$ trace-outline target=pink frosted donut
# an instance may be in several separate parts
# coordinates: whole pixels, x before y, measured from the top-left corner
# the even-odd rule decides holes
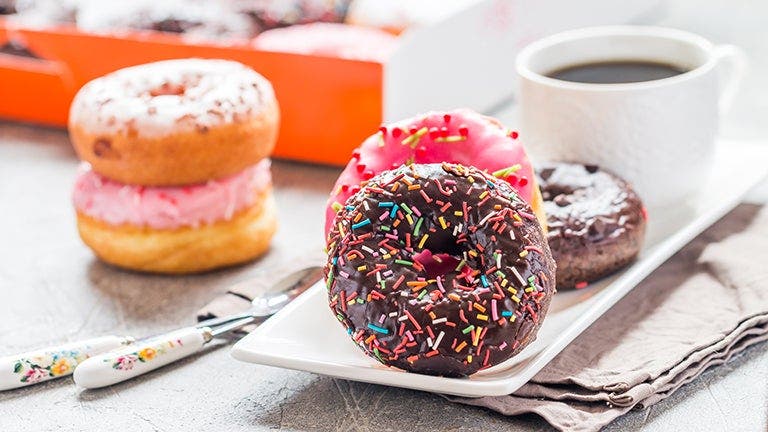
[[[466,109],[443,112],[431,112],[408,119],[382,126],[379,131],[367,139],[353,153],[350,161],[336,182],[329,199],[326,214],[326,236],[329,231],[336,212],[342,207],[349,197],[360,190],[360,185],[382,171],[395,168],[405,163],[424,164],[446,162],[473,166],[507,180],[531,206],[544,226],[545,218],[540,194],[535,182],[534,171],[523,146],[517,139],[517,133],[507,129],[497,120]]]

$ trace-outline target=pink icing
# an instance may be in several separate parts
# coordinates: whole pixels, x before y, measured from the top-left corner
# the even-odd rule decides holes
[[[147,187],[122,184],[106,178],[92,171],[89,165],[84,163],[74,186],[73,201],[76,209],[88,216],[113,225],[127,224],[158,229],[172,229],[189,226],[193,227],[231,219],[235,213],[254,204],[258,194],[271,185],[270,160],[264,160],[233,176],[203,184],[181,187]]]
[[[506,129],[496,120],[469,110],[455,110],[444,112],[432,112],[383,126],[381,130],[364,141],[360,147],[353,152],[352,158],[336,182],[329,199],[326,214],[326,235],[335,216],[334,203],[344,204],[349,197],[359,190],[360,183],[383,171],[396,167],[410,160],[416,163],[431,163],[448,162],[474,166],[492,173],[519,164],[520,169],[504,178],[517,189],[523,199],[531,203],[533,191],[532,187],[533,169],[523,146],[517,138],[517,134]],[[429,131],[417,140],[410,137],[423,128]]]

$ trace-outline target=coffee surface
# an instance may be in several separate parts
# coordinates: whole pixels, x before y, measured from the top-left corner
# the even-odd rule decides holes
[[[558,69],[547,74],[548,77],[566,81],[582,83],[609,84],[643,82],[672,77],[687,71],[675,65],[663,63],[639,61],[613,61],[611,62],[603,62],[580,64]]]

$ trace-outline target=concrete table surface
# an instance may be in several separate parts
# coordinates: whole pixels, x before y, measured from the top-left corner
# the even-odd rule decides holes
[[[195,311],[235,281],[249,277],[277,260],[292,257],[304,250],[321,247],[321,223],[325,199],[339,169],[276,161],[273,168],[281,225],[272,253],[256,263],[206,275],[182,277],[150,276],[121,271],[98,262],[77,237],[69,195],[78,163],[63,131],[2,122],[0,130],[0,355],[45,344],[105,334],[147,335],[193,322]],[[241,363],[229,358],[227,343],[217,343],[196,357],[129,382],[96,391],[79,391],[68,378],[25,389],[0,393],[0,431],[66,431],[97,430],[164,431],[181,430],[248,431],[274,429],[313,430],[551,430],[538,416],[508,418],[482,409],[452,404],[437,395],[334,379],[306,373]],[[766,430],[768,426],[768,351],[762,343],[724,365],[711,370],[664,401],[648,409],[630,413],[608,426],[607,430]],[[768,71],[768,49],[762,41],[768,7],[747,1],[719,1],[689,2],[673,2],[654,22],[694,30],[718,42],[738,43],[748,49],[754,66],[723,129],[726,136],[745,138],[768,137],[768,99],[764,81]],[[752,197],[763,201],[767,193],[756,192]]]

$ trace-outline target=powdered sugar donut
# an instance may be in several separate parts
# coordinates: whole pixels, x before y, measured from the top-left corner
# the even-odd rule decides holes
[[[337,212],[348,198],[360,190],[360,185],[381,172],[409,163],[424,164],[446,162],[472,166],[488,172],[509,182],[526,202],[530,204],[542,225],[546,228],[546,219],[543,210],[543,205],[532,166],[523,146],[517,139],[517,133],[506,129],[496,120],[469,110],[456,110],[445,112],[432,112],[383,126],[379,131],[364,141],[362,145],[352,153],[352,158],[338,179],[329,199],[326,216],[326,236]]]
[[[77,25],[80,30],[97,33],[120,33],[129,30],[149,30],[181,34],[185,40],[195,43],[245,41],[257,33],[259,28],[248,17],[219,2],[188,0],[110,0],[84,2],[77,12]]]
[[[269,155],[276,141],[279,118],[278,106],[270,83],[258,73],[237,62],[221,60],[186,59],[164,61],[126,68],[96,79],[87,84],[78,92],[71,107],[69,123],[70,138],[80,158],[90,163],[95,172],[122,183],[151,186],[168,186],[200,183],[238,173]]]
[[[397,37],[382,30],[342,24],[324,23],[314,23],[269,30],[256,37],[252,43],[255,48],[262,50],[336,57],[356,60],[375,61],[384,62],[394,50],[397,44]]]

